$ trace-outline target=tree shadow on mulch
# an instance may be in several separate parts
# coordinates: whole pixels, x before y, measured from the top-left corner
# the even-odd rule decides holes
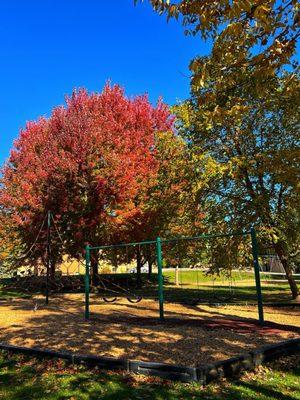
[[[221,353],[225,359],[229,356],[238,354],[254,347],[258,337],[260,346],[282,340],[280,333],[275,330],[269,335],[251,321],[244,321],[230,320],[227,316],[218,311],[218,317],[210,318],[209,311],[205,317],[184,319],[181,314],[174,312],[167,312],[168,319],[163,323],[159,322],[157,318],[136,315],[134,305],[129,304],[122,305],[126,313],[121,310],[112,311],[107,315],[101,313],[101,309],[93,313],[90,321],[85,321],[83,317],[83,303],[70,299],[51,299],[48,315],[41,315],[39,307],[35,313],[32,309],[32,301],[22,300],[10,304],[11,312],[32,311],[29,315],[24,326],[17,323],[0,331],[0,341],[8,343],[33,346],[44,348],[74,351],[85,354],[122,356],[121,357],[148,361],[171,362],[188,365],[193,365],[204,362],[210,362],[220,358]],[[2,304],[0,304],[0,312],[8,312]],[[141,310],[146,316],[147,307]],[[42,306],[41,312],[45,311],[46,307]]]

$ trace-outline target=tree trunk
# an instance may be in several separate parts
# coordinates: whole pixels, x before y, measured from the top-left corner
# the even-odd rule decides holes
[[[137,259],[136,258],[137,264],[137,280],[136,278],[137,287],[140,288],[141,286],[141,270],[142,264],[140,248],[138,246],[137,251],[137,255],[136,253]]]
[[[49,275],[51,280],[54,280],[55,276],[55,270],[56,264],[55,260],[51,259],[50,264],[50,268]]]
[[[91,282],[92,286],[97,286],[98,282],[99,264],[99,260],[97,255],[93,254],[91,258]]]
[[[148,259],[148,278],[150,281],[152,274],[152,269],[153,263],[151,259]]]
[[[39,270],[38,265],[35,264],[34,267],[34,275],[37,276],[39,275]]]
[[[292,271],[288,262],[288,257],[286,253],[282,244],[282,243],[278,242],[274,243],[274,247],[275,251],[279,258],[282,264],[285,271],[288,282],[291,290],[292,296],[294,300],[300,301],[299,288],[298,290],[297,284],[295,280],[292,275]]]

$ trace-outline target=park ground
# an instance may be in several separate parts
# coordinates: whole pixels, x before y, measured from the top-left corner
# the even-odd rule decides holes
[[[43,296],[35,296],[28,298],[3,299],[0,303],[0,342],[22,346],[74,351],[78,353],[127,358],[140,360],[173,363],[191,366],[224,359],[267,344],[272,344],[291,338],[299,337],[300,329],[300,309],[295,307],[283,308],[265,307],[265,318],[268,323],[264,328],[257,325],[257,308],[251,305],[230,305],[224,306],[194,305],[170,303],[165,303],[165,323],[160,323],[158,319],[158,302],[152,299],[143,299],[139,304],[131,304],[125,299],[120,299],[115,303],[105,303],[101,298],[91,295],[91,318],[88,322],[84,318],[84,295],[80,293],[59,295],[50,299],[50,303],[46,306]]]
[[[203,388],[196,384],[173,383],[155,378],[124,374],[104,373],[97,370],[86,370],[84,366],[67,366],[63,361],[38,360],[23,356],[9,355],[5,352],[0,352],[0,400],[111,400],[115,399],[122,400],[169,400],[186,399],[223,400],[227,399],[236,400],[300,400],[300,359],[296,356],[288,357],[258,368],[255,372],[246,373],[234,381],[223,381],[209,385]]]
[[[45,304],[45,297],[41,294],[34,294],[0,291],[0,342],[9,344],[47,349],[67,350],[83,354],[120,357],[149,361],[167,362],[191,366],[224,359],[261,346],[300,336],[300,308],[292,304],[288,307],[273,307],[270,303],[289,300],[289,290],[287,285],[263,285],[264,300],[270,304],[265,306],[266,326],[262,327],[257,323],[256,293],[255,286],[247,276],[240,276],[229,304],[216,304],[216,298],[228,298],[228,282],[219,279],[216,286],[211,284],[211,278],[202,276],[200,287],[195,286],[195,272],[182,275],[179,287],[174,286],[174,276],[170,275],[165,290],[165,323],[160,323],[158,319],[158,303],[151,289],[144,288],[144,298],[139,304],[133,304],[121,297],[114,303],[105,303],[99,295],[91,294],[91,320],[84,320],[84,293],[51,294],[49,306]],[[192,399],[221,400],[229,399],[236,400],[299,400],[300,366],[299,357],[295,356],[279,360],[269,365],[259,367],[255,373],[246,373],[234,381],[222,381],[202,388],[197,384],[172,383],[155,378],[85,369],[84,365],[69,367],[62,361],[39,360],[0,351],[0,400],[94,400],[98,399],[159,400]],[[185,305],[175,300],[191,300],[196,294],[200,298],[215,302],[213,303],[194,304],[189,301]]]

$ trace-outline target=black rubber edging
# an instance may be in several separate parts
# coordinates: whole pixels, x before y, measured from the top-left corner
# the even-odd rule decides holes
[[[300,338],[292,339],[271,345],[267,345],[253,351],[248,352],[235,357],[208,365],[202,371],[202,377],[198,377],[198,380],[202,381],[202,385],[221,378],[230,378],[238,375],[244,371],[254,370],[258,366],[264,363],[275,360],[283,356],[295,354],[300,352]],[[199,370],[201,370],[201,366],[199,366]]]
[[[61,352],[49,350],[44,350],[36,348],[29,348],[3,344],[0,343],[0,350],[32,356],[44,358],[54,358],[63,359],[75,364],[84,364],[88,366],[98,367],[102,369],[118,371],[122,371],[151,376],[157,376],[164,379],[186,382],[197,382],[204,385],[221,378],[230,378],[238,375],[245,370],[254,370],[257,366],[280,357],[293,354],[300,352],[300,338],[298,339],[292,339],[272,345],[265,346],[253,351],[225,360],[205,365],[200,365],[197,367],[189,367],[162,363],[138,361],[107,357],[102,357],[76,354],[68,352]]]
[[[300,302],[282,302],[278,303],[274,302],[276,303],[264,303],[264,306],[269,307],[282,307],[293,308],[300,307]]]

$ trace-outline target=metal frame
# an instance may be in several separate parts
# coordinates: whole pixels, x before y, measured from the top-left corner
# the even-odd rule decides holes
[[[238,232],[223,234],[202,235],[191,237],[182,237],[167,239],[162,239],[158,236],[156,240],[126,243],[122,243],[114,245],[92,246],[87,245],[85,248],[85,261],[86,265],[85,278],[85,317],[88,321],[90,317],[90,303],[89,299],[90,289],[90,267],[91,251],[104,249],[151,244],[156,245],[156,256],[158,271],[158,287],[159,309],[159,318],[161,321],[165,321],[164,313],[163,274],[162,270],[163,258],[163,244],[179,241],[186,241],[201,240],[213,238],[239,236],[250,236],[251,238],[252,252],[256,286],[257,299],[259,323],[263,326],[264,322],[263,302],[260,278],[256,231],[252,227],[250,231]]]
[[[50,276],[51,260],[51,221],[52,215],[50,209],[47,214],[47,257],[46,276],[46,284],[45,303],[48,304],[49,304],[49,280]]]

